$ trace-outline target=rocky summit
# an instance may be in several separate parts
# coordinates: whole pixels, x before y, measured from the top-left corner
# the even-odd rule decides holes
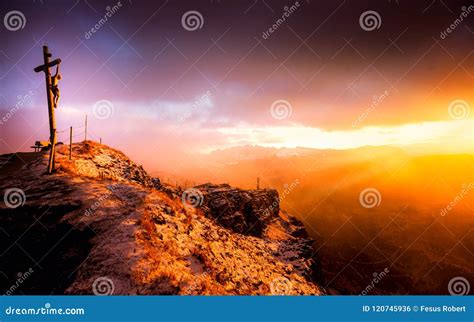
[[[226,185],[204,184],[186,190],[159,182],[121,152],[100,144],[88,141],[72,145],[72,160],[68,160],[69,146],[57,145],[56,171],[50,175],[45,174],[48,152],[44,151],[25,157],[8,157],[5,166],[11,170],[1,174],[0,188],[4,193],[13,188],[20,192],[21,203],[1,203],[0,208],[1,245],[0,288],[14,294],[206,294],[239,295],[318,295],[326,293],[318,284],[320,267],[318,260],[302,223],[294,217],[280,209],[278,193],[273,189],[243,190]],[[10,282],[26,272],[20,285],[13,287]]]

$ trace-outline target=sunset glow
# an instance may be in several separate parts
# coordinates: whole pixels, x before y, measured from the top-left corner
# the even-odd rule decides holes
[[[283,296],[314,296],[353,295],[361,304],[354,308],[365,319],[392,319],[461,320],[473,310],[461,311],[453,295],[473,294],[474,198],[474,6],[459,0],[376,1],[320,0],[157,0],[153,1],[99,0],[2,1],[0,13],[0,129],[0,293],[8,295],[140,295],[135,304],[149,296],[203,295],[203,318],[184,303],[185,311],[150,308],[151,316],[166,320],[225,320],[245,315],[243,320],[302,321],[321,317],[318,307],[305,307]],[[215,310],[204,302],[215,296],[245,295],[244,301],[260,301],[264,295],[279,295],[266,303],[296,304],[270,307],[275,317],[258,306],[262,313],[240,310],[226,314],[225,305]],[[336,321],[357,321],[346,298],[329,312]],[[418,295],[416,302],[392,301],[388,307],[374,297],[361,295]],[[420,295],[447,295],[433,298],[453,310],[442,316]],[[118,305],[114,315],[138,318],[143,312],[130,306]],[[20,315],[5,296],[7,310]],[[45,299],[46,309],[60,305]],[[101,307],[109,320],[118,320]],[[309,312],[310,319],[302,318],[301,312]],[[98,312],[90,307],[89,318]],[[342,311],[348,318],[337,318]]]
[[[472,55],[462,35],[468,31],[459,27],[452,36],[438,41],[439,29],[451,23],[451,18],[436,10],[425,16],[424,28],[385,25],[378,33],[361,30],[350,7],[326,4],[313,11],[313,4],[305,3],[293,11],[288,26],[282,26],[265,39],[255,39],[274,22],[273,14],[262,20],[269,8],[256,4],[248,13],[248,24],[227,26],[227,22],[241,17],[234,17],[233,11],[223,11],[221,19],[206,22],[198,33],[176,27],[176,22],[169,18],[182,9],[177,5],[166,6],[136,33],[129,21],[141,21],[142,10],[125,2],[103,27],[84,38],[84,34],[96,23],[92,15],[86,19],[79,12],[63,18],[53,28],[39,19],[34,30],[15,33],[5,32],[9,57],[15,52],[26,52],[13,70],[3,63],[2,72],[9,77],[3,79],[0,108],[6,120],[0,128],[2,140],[0,150],[5,153],[14,149],[27,150],[34,140],[47,138],[47,118],[43,80],[31,71],[41,57],[29,41],[40,38],[51,45],[62,59],[61,104],[56,113],[61,142],[68,140],[67,129],[73,125],[75,138],[81,138],[86,113],[88,117],[90,138],[107,142],[129,152],[153,170],[160,170],[164,163],[171,167],[185,155],[241,145],[255,145],[267,147],[301,147],[329,149],[344,149],[372,145],[392,145],[410,147],[417,153],[472,153],[474,85],[472,75]],[[326,21],[314,36],[306,25],[312,19]],[[155,151],[170,151],[153,163],[144,151],[151,148]],[[384,13],[398,18],[399,6]],[[340,29],[338,21],[347,21],[347,27]],[[132,37],[125,46],[121,38]],[[323,20],[332,13],[331,20]]]
[[[329,131],[302,126],[272,127],[250,127],[240,126],[233,128],[220,128],[216,130],[229,137],[229,146],[235,146],[245,144],[259,145],[269,147],[301,147],[321,149],[346,149],[355,148],[367,145],[375,146],[388,145],[407,146],[419,144],[426,144],[430,146],[429,152],[433,152],[433,147],[443,151],[456,148],[460,151],[472,153],[474,148],[472,139],[474,120],[463,120],[461,121],[427,122],[394,126],[377,127],[373,126],[355,130]]]

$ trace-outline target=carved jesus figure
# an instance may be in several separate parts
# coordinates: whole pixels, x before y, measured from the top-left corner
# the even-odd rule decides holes
[[[53,100],[54,108],[58,108],[57,107],[60,97],[60,91],[58,85],[59,80],[63,79],[62,78],[59,72],[59,65],[58,63],[55,75],[51,77],[51,88],[53,96]]]

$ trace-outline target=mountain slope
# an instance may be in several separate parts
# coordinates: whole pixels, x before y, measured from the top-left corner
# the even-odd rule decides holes
[[[303,225],[293,217],[279,210],[278,193],[273,190],[244,191],[225,185],[203,185],[184,192],[178,188],[161,184],[119,151],[91,142],[73,144],[73,160],[68,159],[69,146],[59,146],[55,175],[45,175],[47,152],[41,152],[19,170],[2,174],[0,188],[11,202],[0,205],[1,243],[0,287],[7,293],[20,294],[283,294],[323,294],[324,290],[314,283],[319,267]],[[6,195],[11,188],[21,189],[20,203]],[[19,274],[28,271],[32,273],[17,283]]]

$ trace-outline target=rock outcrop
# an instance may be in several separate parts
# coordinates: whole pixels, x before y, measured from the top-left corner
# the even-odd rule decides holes
[[[4,191],[13,187],[24,192],[26,202],[14,208],[0,204],[0,227],[6,227],[0,233],[5,237],[0,250],[3,255],[0,270],[7,278],[0,281],[0,288],[8,289],[19,273],[30,268],[35,272],[14,292],[28,294],[220,294],[238,295],[265,294],[325,294],[315,281],[319,267],[312,245],[313,241],[307,238],[303,225],[295,218],[279,209],[278,195],[275,190],[244,190],[224,185],[207,184],[193,188],[201,202],[189,205],[184,198],[186,192],[172,186],[162,184],[120,152],[92,141],[73,145],[73,160],[68,160],[68,146],[58,146],[57,171],[52,175],[46,175],[47,152],[41,152],[19,170],[0,179],[0,189]]]
[[[61,163],[61,169],[73,174],[96,179],[110,179],[123,182],[136,183],[148,187],[158,187],[161,185],[159,179],[149,176],[142,166],[135,163],[119,151],[100,144],[96,144],[91,141],[87,141],[77,145],[74,145],[72,153],[74,157],[70,163]],[[68,152],[64,145],[58,150],[66,155]]]
[[[203,205],[204,213],[208,216],[215,219],[218,224],[237,233],[261,237],[268,226],[274,219],[279,218],[279,201],[278,192],[273,189],[251,190],[244,190],[237,188],[233,188],[226,184],[217,185],[209,184],[194,187],[203,193]]]

